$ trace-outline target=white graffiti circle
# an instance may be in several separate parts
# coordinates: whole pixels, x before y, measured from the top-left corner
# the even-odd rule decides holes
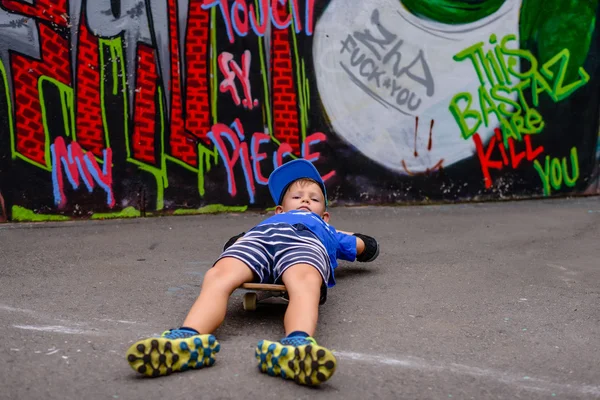
[[[508,34],[518,35],[520,0],[507,0],[499,10],[485,18],[469,24],[450,25],[420,18],[409,13],[399,0],[369,0],[351,5],[345,0],[332,0],[316,25],[313,49],[314,64],[319,94],[331,124],[336,133],[371,159],[396,172],[409,175],[431,171],[448,166],[474,154],[476,149],[472,139],[463,139],[458,124],[448,108],[452,97],[459,92],[470,92],[473,99],[472,108],[479,109],[478,88],[481,85],[472,62],[468,60],[458,62],[452,59],[454,55],[478,42],[485,42],[488,48],[494,48],[489,42],[492,33],[501,38]],[[485,143],[494,133],[493,129],[498,126],[498,119],[491,114],[487,127],[482,126],[478,133]]]

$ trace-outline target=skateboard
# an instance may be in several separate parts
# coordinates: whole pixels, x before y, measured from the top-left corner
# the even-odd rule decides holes
[[[285,285],[272,284],[244,283],[239,289],[249,290],[243,296],[243,309],[247,311],[255,311],[259,303],[267,302],[267,300],[271,303],[281,303],[286,305],[289,301]]]
[[[248,290],[243,296],[243,309],[247,311],[255,311],[259,304],[272,304],[287,305],[289,302],[288,294],[285,285],[277,284],[243,283],[238,289]],[[319,305],[326,303],[327,294],[326,287],[322,285]]]

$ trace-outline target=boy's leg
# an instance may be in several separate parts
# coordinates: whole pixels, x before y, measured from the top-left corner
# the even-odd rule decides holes
[[[214,365],[215,355],[220,349],[220,345],[211,333],[224,321],[228,299],[232,292],[243,283],[253,281],[253,271],[241,261],[230,257],[225,257],[218,261],[205,275],[200,294],[184,321],[183,329],[176,329],[165,332],[161,338],[150,338],[139,341],[131,346],[127,352],[127,359],[131,367],[138,372],[152,377],[166,375],[179,371],[184,371],[191,368],[201,368]]]
[[[244,283],[252,282],[254,278],[253,271],[243,262],[235,258],[229,257],[225,257],[220,260],[205,274],[200,293],[184,321],[183,326],[192,328],[203,334],[214,332],[223,321],[225,317],[228,300],[233,291]]]
[[[284,319],[284,326],[286,335],[296,331],[306,332],[309,336],[313,336],[316,330],[318,318],[318,309],[320,297],[320,290],[323,280],[319,272],[312,265],[304,264],[298,264],[287,269],[282,276],[282,280],[288,292],[289,298],[289,302]]]
[[[336,359],[332,352],[324,347],[318,345],[312,337],[316,330],[321,286],[323,282],[322,276],[314,266],[307,264],[297,264],[290,267],[283,273],[282,278],[289,295],[289,303],[284,319],[286,337],[279,342],[263,341],[259,342],[256,351],[256,356],[260,370],[272,376],[280,376],[286,379],[293,379],[296,383],[308,385],[317,385],[329,379],[336,370]]]

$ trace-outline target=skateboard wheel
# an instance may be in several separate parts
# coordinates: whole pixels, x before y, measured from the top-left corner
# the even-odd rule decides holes
[[[253,292],[248,292],[243,295],[243,306],[244,310],[249,311],[255,311],[257,307],[257,294]]]

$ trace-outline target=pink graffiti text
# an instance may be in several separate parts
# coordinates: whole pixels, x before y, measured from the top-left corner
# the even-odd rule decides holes
[[[222,93],[229,91],[235,103],[238,107],[241,103],[247,109],[252,109],[260,104],[257,99],[252,99],[251,86],[249,77],[251,58],[250,50],[246,50],[241,56],[242,67],[234,59],[234,55],[228,52],[224,52],[218,56],[218,63],[221,73],[225,76],[219,87]],[[245,98],[242,100],[237,90],[235,81],[236,77],[242,85]]]
[[[242,168],[250,203],[255,203],[256,184],[266,185],[268,180],[262,172],[261,161],[266,160],[268,155],[260,150],[260,145],[271,141],[271,136],[262,132],[257,132],[252,135],[250,142],[250,148],[245,140],[246,136],[241,122],[237,118],[230,126],[220,123],[215,124],[207,136],[214,144],[226,169],[228,181],[228,192],[234,198],[237,194],[237,188],[234,171],[236,164],[240,163]],[[319,131],[306,137],[301,148],[303,158],[313,162],[317,161],[321,156],[320,152],[313,152],[310,147],[326,140],[326,136]],[[288,143],[282,142],[273,154],[273,167],[277,168],[284,163],[284,159],[292,155],[292,148]],[[331,171],[323,176],[324,181],[335,175],[335,171]]]
[[[314,23],[314,6],[315,0],[306,0],[306,4],[304,12],[304,21],[302,21],[300,8],[298,0],[258,0],[258,13],[253,4],[247,4],[247,0],[234,0],[230,7],[227,0],[203,0],[202,7],[205,11],[214,7],[219,7],[225,24],[229,42],[234,43],[234,33],[240,37],[245,37],[252,30],[256,35],[260,37],[264,36],[267,29],[268,20],[270,19],[274,27],[280,30],[287,29],[293,23],[296,33],[300,33],[303,29],[308,36],[312,35]],[[291,7],[291,12],[286,11]]]
[[[112,186],[113,181],[112,176],[112,150],[109,148],[103,150],[103,169],[100,168],[94,156],[91,152],[84,152],[77,142],[72,142],[67,146],[63,138],[59,136],[51,146],[52,172],[52,177],[55,203],[59,208],[63,208],[67,203],[64,187],[63,172],[64,166],[64,172],[73,189],[76,190],[80,187],[80,177],[83,182],[90,193],[92,193],[97,183],[106,193],[106,204],[112,208],[115,204]]]

